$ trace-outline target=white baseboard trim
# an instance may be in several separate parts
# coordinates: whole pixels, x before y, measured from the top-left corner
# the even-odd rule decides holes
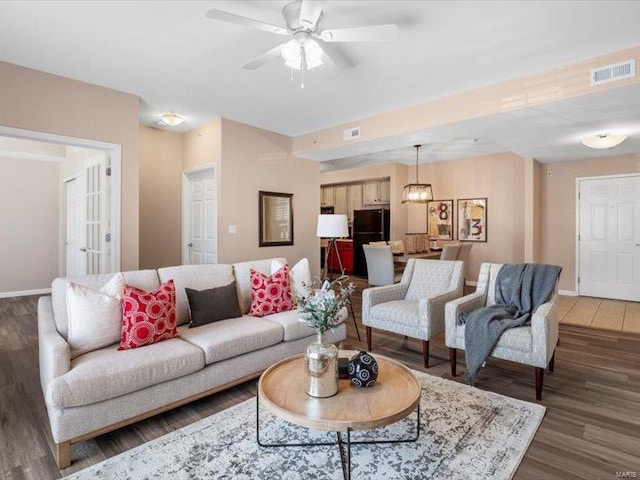
[[[558,290],[558,292],[560,295],[571,296],[577,296],[577,294],[575,291],[567,290]]]
[[[477,286],[477,281],[466,281],[465,284],[469,286]]]
[[[39,289],[19,291],[5,292],[0,292],[0,298],[5,298],[25,296],[35,295],[50,294],[52,289],[48,288],[46,289]]]

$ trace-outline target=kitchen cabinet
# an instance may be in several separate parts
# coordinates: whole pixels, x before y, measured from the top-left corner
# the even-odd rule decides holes
[[[321,186],[321,206],[323,207],[330,206],[334,206],[334,190],[335,190],[334,186]]]
[[[328,270],[333,273],[340,273],[340,266],[337,255],[339,255],[346,275],[353,275],[353,264],[354,260],[353,243],[351,240],[336,240],[337,252],[332,248],[328,260]]]
[[[334,191],[334,201],[333,205],[335,214],[343,214],[349,216],[348,190],[348,185],[344,184],[345,185],[337,185],[333,187]]]
[[[373,205],[390,204],[390,180],[376,180],[374,181],[368,181],[363,183],[363,205]]]
[[[348,212],[348,221],[353,223],[353,214],[354,210],[358,210],[362,209],[363,201],[363,187],[361,183],[358,183],[349,185],[348,196],[349,201]]]

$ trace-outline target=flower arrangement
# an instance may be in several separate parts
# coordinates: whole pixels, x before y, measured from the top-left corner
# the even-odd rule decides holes
[[[345,285],[348,276],[343,276],[331,282],[328,279],[323,281],[320,288],[311,292],[308,296],[297,298],[298,311],[300,315],[300,321],[304,323],[311,328],[315,329],[317,333],[322,334],[343,322],[347,315],[346,308],[350,303],[350,298],[355,290],[355,285],[351,282]]]

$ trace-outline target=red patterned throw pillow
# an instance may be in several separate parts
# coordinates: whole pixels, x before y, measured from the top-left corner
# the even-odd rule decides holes
[[[123,320],[119,350],[132,349],[169,339],[177,336],[176,321],[176,298],[174,280],[169,280],[152,292],[147,292],[127,285],[124,290],[123,297]]]
[[[270,276],[251,269],[250,272],[251,294],[251,306],[250,315],[260,317],[279,312],[291,310],[295,307],[292,297],[289,276],[289,270],[288,265],[285,265]]]

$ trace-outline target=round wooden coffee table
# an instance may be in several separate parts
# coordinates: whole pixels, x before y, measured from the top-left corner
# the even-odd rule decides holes
[[[414,442],[418,439],[420,427],[420,413],[419,408],[421,388],[417,379],[408,368],[398,362],[381,355],[374,355],[379,367],[378,379],[372,388],[357,388],[350,385],[350,380],[339,380],[339,391],[335,396],[324,398],[312,397],[306,394],[307,378],[304,362],[304,355],[300,354],[283,360],[268,368],[262,375],[258,383],[257,406],[257,441],[261,446],[270,447],[336,445],[341,447],[344,477],[350,479],[351,444],[360,444]],[[263,443],[260,438],[259,419],[260,404],[276,416],[296,425],[317,430],[337,432],[337,442],[327,443],[279,443],[275,444]],[[415,436],[399,440],[351,441],[351,431],[372,429],[394,423],[406,417],[417,408],[417,415]],[[340,351],[339,357],[352,357],[356,351]],[[341,432],[346,432],[346,442],[342,437]],[[346,453],[342,450],[346,445]]]

